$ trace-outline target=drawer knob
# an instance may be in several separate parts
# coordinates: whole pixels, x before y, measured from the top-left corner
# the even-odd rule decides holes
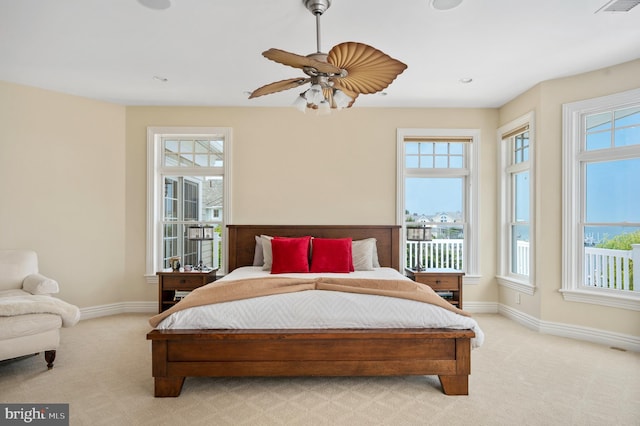
[[[434,282],[437,284],[440,284],[441,282],[442,281],[438,279]]]
[[[180,283],[185,284],[186,283],[186,279],[182,279],[181,278]]]

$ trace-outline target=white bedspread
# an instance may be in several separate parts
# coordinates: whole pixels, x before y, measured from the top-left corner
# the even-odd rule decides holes
[[[409,300],[383,296],[320,290],[309,290],[298,292],[266,296],[191,308],[173,313],[158,325],[157,329],[285,329],[289,328],[308,329],[349,328],[353,329],[374,328],[437,328],[470,329],[477,335],[471,340],[472,347],[477,348],[483,343],[484,334],[475,320],[430,304]],[[354,278],[379,278],[398,279],[403,276],[392,268],[378,268],[373,276],[371,271],[358,271],[347,274],[283,274],[283,276],[310,278],[320,275],[342,276]],[[243,267],[220,279],[225,280],[247,278],[269,275],[259,267]]]

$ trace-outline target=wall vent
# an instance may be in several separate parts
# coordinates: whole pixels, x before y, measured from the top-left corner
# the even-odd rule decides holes
[[[636,6],[640,4],[640,0],[610,0],[604,5],[594,13],[607,12],[627,12]]]

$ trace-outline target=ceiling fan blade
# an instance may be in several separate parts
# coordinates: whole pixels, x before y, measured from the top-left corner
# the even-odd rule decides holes
[[[262,53],[264,57],[279,63],[289,66],[302,69],[306,67],[313,68],[322,73],[337,74],[341,73],[341,69],[326,62],[323,62],[309,57],[296,54],[277,49],[272,48]]]
[[[253,91],[249,97],[249,99],[294,88],[309,82],[311,78],[293,78],[291,79],[283,80],[265,85]]]
[[[335,77],[334,81],[346,89],[363,94],[369,94],[378,92],[388,87],[395,78],[406,69],[407,65],[372,47],[365,44],[354,42],[345,42],[335,46],[329,51],[327,59],[329,63],[346,70],[349,74],[345,77]]]

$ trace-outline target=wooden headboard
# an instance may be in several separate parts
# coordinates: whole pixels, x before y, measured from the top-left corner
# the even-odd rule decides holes
[[[390,267],[400,271],[399,249],[400,245],[400,225],[394,225],[254,225],[227,225],[228,231],[228,273],[241,266],[251,266],[253,262],[255,249],[255,235],[285,236],[290,237],[309,236],[321,238],[345,238],[350,237],[354,240],[369,238],[376,238],[379,263],[383,267]]]

